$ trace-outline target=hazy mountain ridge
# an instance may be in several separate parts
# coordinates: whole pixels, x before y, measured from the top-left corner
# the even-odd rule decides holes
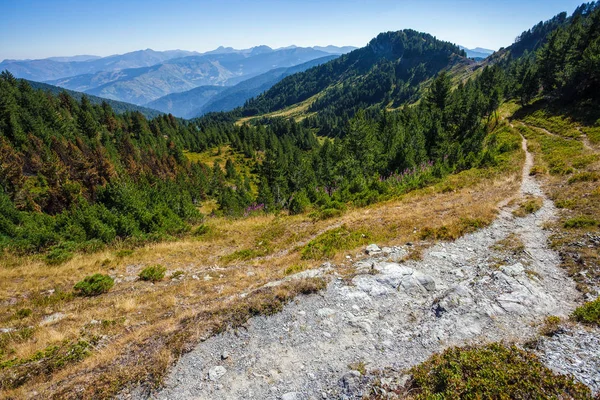
[[[45,81],[46,83],[111,99],[142,105],[172,93],[183,92],[205,85],[233,85],[276,68],[286,68],[332,54],[311,48],[292,47],[274,50],[266,46],[258,46],[253,48],[241,50],[219,48],[207,54],[178,57],[150,66],[101,71]],[[115,60],[111,65],[118,65]]]
[[[122,54],[83,61],[58,61],[52,58],[37,60],[4,60],[0,65],[0,70],[7,70],[17,77],[37,81],[46,81],[64,78],[84,74],[91,74],[102,71],[132,68],[147,67],[175,58],[196,54],[197,53],[180,50],[175,50],[160,52],[149,49]]]
[[[459,48],[465,51],[468,58],[479,58],[483,59],[487,57],[495,52],[494,50],[477,47],[473,49],[469,49],[463,46],[459,46]]]
[[[191,118],[210,112],[223,111],[228,111],[243,105],[245,101],[267,90],[286,76],[303,71],[336,58],[338,56],[333,54],[294,66],[273,69],[229,87],[224,87],[220,90],[215,91],[216,86],[202,86],[183,92],[167,95],[146,104],[148,107],[171,113],[178,117]],[[209,97],[211,92],[213,97]]]

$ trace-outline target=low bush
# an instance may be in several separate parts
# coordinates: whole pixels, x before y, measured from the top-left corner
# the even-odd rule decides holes
[[[338,250],[350,250],[362,245],[367,244],[370,240],[370,236],[368,233],[359,231],[350,231],[345,225],[338,228],[332,229],[321,234],[307,244],[302,250],[302,258],[315,260],[333,257]]]
[[[514,216],[520,217],[524,217],[528,215],[536,212],[542,208],[543,204],[543,200],[540,198],[529,198],[521,202],[518,208],[512,212]]]
[[[158,264],[156,265],[149,266],[143,269],[139,274],[139,279],[145,281],[157,282],[162,280],[165,276],[166,268]]]
[[[543,324],[540,329],[540,334],[544,336],[548,336],[550,337],[556,334],[560,329],[560,325],[561,321],[560,317],[556,316],[549,316],[545,318],[545,319]]]
[[[568,179],[568,183],[571,184],[579,182],[594,182],[598,180],[600,178],[598,174],[594,172],[582,172],[576,174],[572,176]]]
[[[600,326],[600,298],[598,298],[579,307],[574,311],[573,315],[576,320],[582,322],[591,324],[595,324]]]
[[[295,264],[288,267],[284,270],[284,275],[290,275],[303,271],[307,268],[307,266],[303,264]]]
[[[98,273],[91,276],[88,276],[83,280],[77,283],[74,288],[78,295],[85,296],[96,296],[108,292],[114,285],[114,280],[109,276]]]
[[[598,221],[592,218],[585,216],[578,216],[565,221],[564,224],[563,224],[565,228],[579,228],[594,227],[599,225]]]
[[[509,347],[499,344],[493,344],[483,347],[450,348],[441,354],[436,354],[423,363],[411,369],[412,378],[409,389],[413,399],[517,399],[550,398],[591,399],[591,392],[585,385],[574,381],[572,377],[556,374],[542,364],[536,356],[513,346]]]
[[[21,308],[23,309],[19,309],[15,314],[15,317],[18,319],[23,319],[29,317],[31,314],[32,316],[32,310],[28,308]]]
[[[202,224],[193,230],[193,235],[196,236],[202,236],[208,233],[210,230],[209,226]]]
[[[180,270],[177,270],[172,273],[170,277],[172,279],[177,279],[185,274],[184,273],[184,272]]]
[[[52,265],[58,265],[64,263],[69,260],[73,258],[74,255],[72,251],[72,247],[67,244],[62,244],[55,246],[51,247],[47,254],[45,255],[44,260],[47,264]]]

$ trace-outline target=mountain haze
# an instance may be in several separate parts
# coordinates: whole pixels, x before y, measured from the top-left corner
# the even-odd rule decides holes
[[[288,67],[328,55],[328,53],[310,48],[295,48],[279,50],[273,50],[264,45],[245,51],[221,51],[214,53],[170,59],[162,63],[147,67],[98,72],[94,74],[85,74],[47,82],[54,85],[88,93],[98,96],[138,104],[145,104],[168,94],[186,91],[203,85],[232,85],[275,68]]]
[[[288,68],[277,68],[243,81],[233,86],[228,87],[208,86],[202,86],[185,92],[175,93],[165,96],[146,104],[147,107],[171,113],[176,116],[186,118],[192,118],[209,112],[228,111],[243,105],[246,100],[258,95],[271,87],[285,77],[292,74],[303,71],[336,58],[338,55],[330,55]]]
[[[197,53],[179,50],[164,51],[162,52],[146,49],[123,54],[99,58],[93,56],[89,59],[81,61],[78,56],[73,59],[69,57],[61,57],[36,60],[5,60],[0,63],[0,70],[7,70],[17,77],[35,81],[46,81],[59,79],[84,74],[93,74],[100,71],[112,71],[120,69],[146,67],[161,63],[170,59],[192,55]]]

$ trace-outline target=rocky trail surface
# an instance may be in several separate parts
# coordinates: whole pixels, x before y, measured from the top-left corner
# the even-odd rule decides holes
[[[543,197],[543,208],[521,219],[512,215],[513,206],[502,205],[499,215],[492,225],[449,243],[439,243],[425,251],[421,260],[401,261],[407,253],[408,246],[389,248],[367,247],[369,256],[354,264],[357,274],[349,281],[335,276],[335,269],[326,267],[304,273],[328,274],[333,277],[327,288],[319,294],[300,297],[275,316],[251,318],[242,329],[232,330],[210,338],[182,357],[172,370],[161,391],[153,393],[131,393],[126,397],[162,399],[360,399],[369,387],[370,375],[364,370],[391,369],[397,371],[413,366],[452,345],[481,344],[498,341],[523,343],[537,336],[540,323],[549,315],[567,317],[580,301],[580,294],[559,264],[559,256],[547,246],[549,232],[543,229],[544,223],[556,217],[554,205],[543,193],[535,179],[528,175],[534,159],[528,151],[520,194]],[[600,387],[600,333],[575,325],[539,342],[537,352],[548,365],[560,372],[571,374],[597,391]],[[509,253],[502,244],[516,240],[522,244],[522,251]]]

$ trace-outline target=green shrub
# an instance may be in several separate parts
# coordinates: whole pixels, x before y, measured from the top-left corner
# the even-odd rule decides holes
[[[599,325],[600,327],[600,298],[595,300],[587,303],[579,307],[574,311],[573,315],[575,319],[581,322]]]
[[[540,330],[540,334],[544,336],[548,336],[550,337],[556,334],[560,329],[560,325],[561,321],[560,317],[556,316],[549,316],[546,317],[542,326]]]
[[[288,267],[284,270],[284,274],[286,275],[290,275],[303,271],[307,268],[307,266],[303,264],[295,264]]]
[[[541,175],[546,173],[546,168],[540,165],[534,165],[531,169],[529,173],[530,176],[534,176]]]
[[[73,258],[74,255],[72,251],[72,247],[68,244],[59,244],[61,245],[52,246],[49,251],[44,258],[45,262],[50,265],[58,265],[63,263]]]
[[[293,198],[291,200],[289,205],[289,209],[290,215],[295,215],[303,213],[310,204],[310,200],[309,199],[304,191],[299,192],[294,194]]]
[[[344,211],[334,208],[328,208],[320,210],[319,210],[312,212],[309,214],[310,218],[311,218],[316,221],[329,219],[338,217],[342,215]]]
[[[560,209],[570,209],[574,208],[575,205],[576,207],[577,201],[574,199],[566,199],[564,200],[557,200],[555,203],[556,207]]]
[[[302,250],[302,259],[317,259],[330,258],[334,256],[337,250],[350,250],[362,245],[367,244],[370,240],[370,234],[359,231],[351,231],[344,224],[344,226],[327,231],[318,236],[307,244]]]
[[[520,217],[525,217],[525,216],[536,212],[542,208],[543,204],[543,200],[537,197],[535,198],[530,198],[523,201],[516,210],[513,211],[513,215]]]
[[[176,279],[185,274],[184,273],[184,272],[180,270],[177,270],[172,273],[170,277],[172,279]]]
[[[83,280],[79,282],[74,286],[74,290],[81,296],[96,296],[108,292],[114,285],[114,280],[110,276],[97,273],[91,276],[88,276]]]
[[[31,314],[32,316],[32,310],[28,308],[21,308],[23,309],[19,309],[15,314],[15,317],[19,319],[23,319],[29,317]]]
[[[585,216],[578,216],[573,218],[572,218],[564,222],[564,227],[567,228],[579,228],[594,227],[599,225],[598,221],[592,218]]]
[[[554,398],[591,399],[591,392],[585,385],[574,381],[572,377],[556,374],[542,364],[535,355],[521,350],[515,346],[507,347],[500,344],[492,344],[484,347],[451,348],[440,354],[436,354],[423,363],[411,369],[412,379],[409,390],[415,399],[528,399]]]
[[[139,274],[139,279],[145,281],[157,282],[163,279],[165,275],[166,268],[161,265],[157,265],[149,266],[143,269]]]
[[[116,257],[123,258],[132,255],[134,251],[131,249],[121,249],[116,252]]]
[[[192,234],[195,236],[202,236],[208,233],[210,230],[209,226],[203,224],[194,229],[194,230]]]
[[[597,173],[593,172],[583,172],[575,174],[568,179],[568,183],[571,184],[579,182],[594,182],[598,180],[599,179],[599,175]]]

